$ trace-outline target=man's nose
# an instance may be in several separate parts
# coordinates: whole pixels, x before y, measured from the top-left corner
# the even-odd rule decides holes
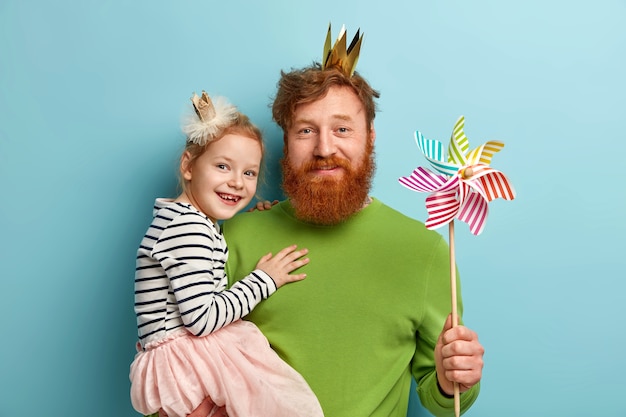
[[[330,132],[320,132],[314,151],[314,155],[316,156],[325,158],[334,155],[336,152],[336,144],[334,138]]]

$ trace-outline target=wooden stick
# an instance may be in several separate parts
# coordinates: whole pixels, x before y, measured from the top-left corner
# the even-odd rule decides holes
[[[449,224],[449,239],[450,261],[451,298],[452,318],[452,327],[456,327],[458,324],[457,299],[456,276],[455,248],[454,243],[454,219]],[[454,381],[453,385],[454,391],[454,401],[455,417],[460,417],[460,392],[458,383]]]

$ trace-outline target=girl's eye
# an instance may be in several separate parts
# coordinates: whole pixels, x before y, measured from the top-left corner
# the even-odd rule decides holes
[[[254,177],[258,176],[257,175],[256,171],[249,170],[251,171],[246,171],[245,174],[247,176]]]
[[[222,169],[223,170],[227,169],[227,165],[225,164],[218,164],[215,166],[219,169]]]

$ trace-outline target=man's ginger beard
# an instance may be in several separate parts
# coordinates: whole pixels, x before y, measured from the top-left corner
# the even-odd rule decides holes
[[[339,157],[321,158],[316,157],[296,169],[292,168],[288,161],[288,149],[285,147],[285,155],[281,160],[283,175],[282,188],[293,204],[297,218],[310,222],[323,225],[332,225],[342,222],[363,208],[368,196],[375,167],[373,145],[369,140],[363,159],[358,168],[352,167],[349,161]],[[343,168],[343,174],[340,179],[321,176],[312,176],[310,171],[328,166],[339,166]]]

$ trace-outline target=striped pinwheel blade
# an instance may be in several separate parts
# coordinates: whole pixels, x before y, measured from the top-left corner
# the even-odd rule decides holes
[[[466,196],[459,209],[458,215],[458,219],[468,224],[470,229],[470,232],[475,235],[479,235],[483,230],[485,225],[488,213],[488,202],[478,193],[471,189],[466,195]]]
[[[440,173],[447,176],[452,176],[456,174],[459,167],[449,162],[445,161],[443,144],[436,140],[425,139],[421,132],[417,131],[414,134],[416,143],[422,152],[424,156],[435,170]]]
[[[471,186],[481,193],[488,202],[492,201],[497,198],[502,198],[506,200],[513,200],[515,197],[515,191],[512,185],[506,176],[502,172],[487,166],[479,164],[471,166],[473,173],[466,181]]]
[[[409,177],[400,177],[398,180],[403,186],[417,192],[432,192],[437,191],[443,188],[449,180],[448,178],[442,175],[436,174],[423,167],[417,167]]]
[[[513,200],[515,197],[515,191],[512,185],[504,174],[499,170],[478,179],[482,184],[487,196],[487,200],[491,201],[497,198],[502,198],[506,200]]]
[[[467,165],[466,153],[469,148],[469,142],[464,132],[464,123],[465,121],[464,116],[460,116],[456,122],[453,131],[448,149],[448,161],[458,167],[462,167]]]
[[[425,223],[426,228],[431,229],[436,229],[449,223],[453,220],[459,211],[460,203],[457,197],[457,192],[456,187],[454,189],[450,189],[434,193],[428,196],[425,203],[428,214],[428,217]]]
[[[474,149],[468,153],[467,158],[467,164],[470,165],[481,164],[486,165],[490,165],[493,155],[498,152],[504,147],[504,143],[499,141],[489,141],[484,144]]]

